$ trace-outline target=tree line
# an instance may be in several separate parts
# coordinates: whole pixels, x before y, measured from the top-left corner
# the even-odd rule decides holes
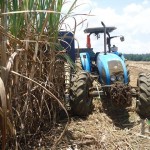
[[[124,56],[127,60],[140,61],[150,61],[150,54],[124,54]]]

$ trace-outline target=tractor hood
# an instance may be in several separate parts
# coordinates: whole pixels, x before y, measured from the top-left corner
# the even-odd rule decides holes
[[[124,62],[121,58],[121,57],[117,55],[112,53],[103,54],[99,53],[101,54],[98,54],[96,61],[100,77],[99,76],[100,83],[108,85],[113,84],[116,82],[128,83],[127,71],[126,66]]]

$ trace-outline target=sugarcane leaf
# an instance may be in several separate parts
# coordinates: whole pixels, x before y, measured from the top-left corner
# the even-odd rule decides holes
[[[4,115],[0,116],[1,118],[1,122],[2,120],[1,126],[2,140],[2,149],[4,150],[6,145],[6,129],[7,131],[6,127],[7,113],[7,109],[6,96],[5,87],[2,79],[0,77],[0,94],[1,106],[2,110],[1,111],[3,112],[0,112]]]

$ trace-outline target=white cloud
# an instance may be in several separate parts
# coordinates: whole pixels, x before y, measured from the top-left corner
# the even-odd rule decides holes
[[[101,8],[95,3],[91,0],[85,1],[87,0],[82,0],[82,3],[86,2],[90,3],[87,5],[83,5],[80,7],[78,7],[78,11],[74,12],[77,13],[88,13],[91,8],[92,12],[90,13],[96,15],[92,17],[83,16],[77,17],[77,21],[79,22],[83,19],[87,18],[87,24],[85,24],[82,28],[80,27],[76,33],[76,37],[79,41],[81,47],[85,47],[86,45],[86,36],[83,32],[83,31],[88,23],[88,27],[97,27],[101,26],[101,21],[105,21],[103,22],[108,26],[115,26],[119,29],[114,32],[114,34],[118,35],[123,34],[125,37],[125,42],[121,42],[117,39],[114,40],[114,41],[122,52],[125,53],[150,53],[149,49],[150,45],[150,24],[149,18],[150,14],[150,8],[146,6],[149,2],[149,0],[146,0],[140,4],[131,3],[124,8],[121,13],[119,13],[113,8],[109,7],[105,8]],[[96,51],[100,49],[103,49],[102,42],[101,44],[99,39],[98,42],[96,39],[92,38],[91,43],[92,41],[92,45]],[[148,40],[144,38],[148,38],[149,40]],[[93,7],[94,5],[94,9],[93,9],[92,10]]]
[[[148,0],[144,0],[143,3],[145,5],[147,5],[150,1]]]
[[[132,15],[136,15],[135,14],[143,11],[143,6],[139,4],[131,3],[131,4],[126,7],[125,7],[123,11],[124,11],[124,14],[130,15],[128,14]]]

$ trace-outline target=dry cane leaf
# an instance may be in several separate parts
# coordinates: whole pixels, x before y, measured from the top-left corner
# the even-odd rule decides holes
[[[1,125],[2,139],[2,150],[6,149],[5,148],[6,142],[6,127],[7,113],[6,115],[7,111],[7,108],[6,97],[4,84],[1,78],[0,79],[0,94],[1,102],[2,112],[0,112],[4,115],[0,116],[1,123],[2,121]]]

